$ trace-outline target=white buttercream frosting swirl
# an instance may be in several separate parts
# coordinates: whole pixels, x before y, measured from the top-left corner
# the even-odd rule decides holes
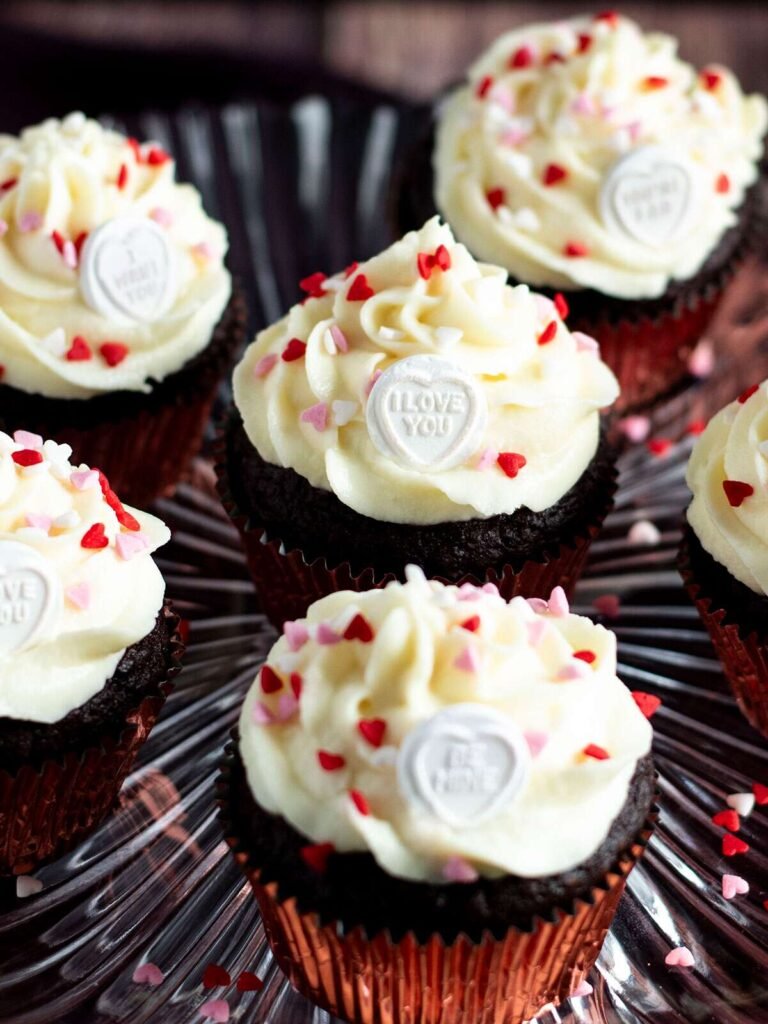
[[[512,513],[523,505],[538,512],[556,503],[578,480],[594,456],[599,438],[599,411],[617,398],[618,385],[590,338],[569,331],[553,302],[522,287],[508,287],[503,269],[478,263],[436,218],[349,273],[325,280],[313,296],[257,336],[234,373],[234,397],[249,439],[266,462],[293,469],[316,487],[332,491],[346,506],[381,521],[427,524]],[[451,364],[461,378],[458,397],[444,394],[434,401],[464,401],[471,392],[483,409],[468,426],[476,433],[461,435],[460,461],[420,464],[389,454],[365,418],[392,370],[422,364],[424,356],[429,366]],[[505,472],[503,455],[523,456],[523,467]]]
[[[4,366],[3,382],[27,392],[58,398],[86,398],[115,390],[150,391],[152,381],[161,381],[198,354],[208,343],[231,294],[231,280],[223,262],[228,242],[224,228],[205,214],[196,188],[175,181],[175,162],[155,143],[141,145],[77,113],[62,120],[50,119],[15,136],[0,135],[0,365]],[[103,225],[127,220],[158,234],[171,266],[168,294],[159,315],[148,320],[119,319],[85,300],[89,292],[81,279],[89,238]]]
[[[732,224],[747,188],[756,180],[768,110],[763,96],[745,96],[732,72],[717,65],[698,72],[677,56],[677,42],[667,34],[643,33],[634,22],[617,14],[528,26],[503,34],[469,69],[467,83],[451,93],[439,110],[436,143],[433,157],[436,205],[458,236],[479,258],[505,266],[519,281],[565,289],[592,288],[620,298],[653,298],[662,294],[671,281],[690,279],[699,269]],[[654,213],[664,222],[681,214],[680,230],[666,237],[663,225],[654,242],[617,230],[601,214],[601,189],[618,160],[650,147],[666,152],[670,162],[687,168],[688,184],[672,179],[678,194],[671,207]],[[639,193],[651,183],[645,169],[631,182]],[[642,237],[647,233],[648,206],[637,211]],[[660,190],[669,188],[669,178],[655,182]]]
[[[756,593],[768,595],[768,382],[763,381],[754,392],[750,389],[722,409],[712,418],[694,446],[687,469],[687,483],[694,496],[687,512],[688,521],[705,550],[737,579]]]
[[[550,602],[504,601],[492,585],[458,588],[428,581],[411,566],[407,581],[364,593],[338,592],[313,604],[304,620],[288,623],[247,696],[239,721],[240,749],[251,791],[259,805],[282,816],[311,842],[331,842],[338,852],[370,851],[384,870],[395,876],[426,881],[468,881],[477,875],[541,877],[575,868],[598,849],[625,804],[637,762],[650,751],[651,727],[616,674],[616,639],[611,632],[569,612],[561,590],[554,591]],[[481,731],[464,744],[460,723]],[[430,794],[439,800],[432,810],[419,798]],[[445,744],[458,729],[458,744],[449,749]]]
[[[127,648],[151,632],[164,600],[165,583],[150,554],[171,537],[165,525],[153,516],[124,507],[98,472],[70,462],[71,448],[18,431],[14,439],[0,431],[0,717],[46,723],[56,722],[99,692],[112,674]],[[21,634],[37,622],[39,628],[27,639]]]

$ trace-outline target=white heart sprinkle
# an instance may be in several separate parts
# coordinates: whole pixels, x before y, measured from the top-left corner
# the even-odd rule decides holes
[[[729,807],[735,810],[742,817],[748,817],[754,808],[755,804],[755,797],[753,793],[749,792],[738,792],[726,796],[726,802]]]
[[[443,326],[435,329],[434,333],[436,346],[441,349],[451,347],[457,343],[462,339],[464,333],[462,329],[454,327]]]
[[[31,875],[23,875],[16,878],[16,896],[20,899],[25,898],[38,893],[43,889],[43,882]]]
[[[336,426],[344,426],[352,420],[359,406],[357,402],[342,400],[334,400],[332,403],[332,415],[333,421]]]
[[[57,328],[41,340],[40,344],[46,351],[59,358],[64,356],[67,348],[66,335],[63,328]]]

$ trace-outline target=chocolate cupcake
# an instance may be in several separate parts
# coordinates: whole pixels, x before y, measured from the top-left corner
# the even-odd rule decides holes
[[[169,539],[168,529],[158,519],[123,506],[102,472],[69,462],[70,448],[20,430],[12,438],[0,432],[0,874],[28,872],[36,863],[58,855],[93,829],[110,810],[138,750],[151,730],[179,665],[181,646],[176,629],[178,620],[164,601],[164,581],[150,554]]]
[[[622,407],[644,404],[683,380],[690,352],[714,311],[724,288],[757,233],[755,221],[765,219],[756,189],[767,105],[761,96],[745,97],[732,73],[715,65],[698,72],[677,56],[675,40],[663,34],[645,34],[628,18],[608,14],[520,28],[501,36],[469,70],[466,83],[450,93],[436,109],[432,133],[403,174],[398,201],[401,228],[415,227],[436,208],[476,257],[506,267],[512,279],[564,295],[571,308],[573,326],[598,338],[604,358],[620,378]]]
[[[570,612],[561,589],[549,601],[503,600],[494,586],[445,587],[411,568],[408,582],[365,593],[337,593],[313,605],[306,620],[288,623],[246,698],[222,780],[222,819],[229,844],[252,884],[274,955],[295,986],[317,1004],[349,1021],[377,1024],[407,1005],[414,1018],[429,1024],[458,1019],[513,1024],[533,1016],[547,1001],[561,1002],[581,983],[596,959],[625,883],[651,832],[655,788],[649,724],[617,676],[614,634]]]
[[[0,428],[10,432],[21,427],[72,445],[79,458],[102,469],[125,497],[144,504],[176,483],[199,446],[219,382],[243,336],[244,310],[223,261],[228,241],[223,227],[206,216],[194,187],[176,183],[173,158],[154,143],[142,145],[75,113],[60,121],[51,119],[16,136],[0,136]]]
[[[750,388],[714,416],[696,442],[688,465],[687,481],[693,495],[678,564],[687,587],[708,630],[740,708],[752,725],[768,737],[768,553],[765,546],[768,528],[768,381]]]
[[[497,582],[506,598],[520,592],[543,597],[558,583],[570,589],[613,498],[613,456],[601,438],[599,411],[615,400],[618,386],[590,338],[567,329],[563,305],[506,284],[504,270],[477,263],[436,218],[364,264],[332,278],[312,280],[313,295],[259,335],[234,373],[234,407],[221,444],[218,470],[223,501],[243,533],[248,559],[266,611],[276,624],[302,615],[313,600],[336,589],[365,589],[404,576],[405,565],[417,562],[429,576],[452,582]]]

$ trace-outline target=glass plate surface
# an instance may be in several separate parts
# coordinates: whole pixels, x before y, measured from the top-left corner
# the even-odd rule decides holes
[[[226,848],[217,820],[214,785],[220,755],[247,689],[275,635],[258,610],[237,537],[216,499],[210,462],[200,459],[190,480],[154,508],[175,534],[158,559],[176,608],[189,623],[189,644],[183,672],[110,818],[71,854],[37,872],[43,891],[19,900],[14,881],[0,881],[0,1024],[190,1024],[203,1019],[199,1008],[210,998],[226,999],[232,1019],[247,1024],[324,1024],[330,1019],[293,991],[277,970],[265,941],[255,902]],[[592,978],[593,994],[541,1012],[542,1024],[589,1022],[613,1024],[759,1024],[768,1018],[768,808],[757,808],[741,829],[751,852],[732,861],[720,856],[721,831],[710,820],[729,794],[768,780],[768,743],[745,722],[735,705],[703,628],[683,589],[673,564],[686,497],[683,471],[693,441],[686,428],[768,373],[768,270],[757,261],[739,275],[710,334],[721,355],[716,376],[692,385],[654,411],[652,435],[675,441],[665,456],[653,455],[640,443],[623,453],[618,499],[577,591],[575,611],[595,615],[593,600],[608,593],[620,596],[620,615],[609,623],[619,635],[619,674],[630,687],[659,695],[664,703],[653,719],[662,815],[654,840],[635,871]],[[181,175],[198,184],[208,210],[228,223],[233,264],[249,298],[253,327],[275,319],[299,296],[297,280],[316,269],[333,271],[388,244],[386,201],[393,164],[413,133],[415,113],[385,105],[373,108],[345,106],[314,97],[286,110],[244,105],[184,110],[173,118],[151,114],[118,125],[135,135],[156,138],[178,154]],[[750,893],[727,902],[720,893],[723,873],[739,873],[750,882]],[[627,530],[647,518],[661,531],[658,544],[630,544]],[[165,980],[155,988],[132,982],[133,970],[145,960],[161,967]],[[687,945],[695,956],[695,969],[666,968],[663,957],[677,945]],[[201,985],[206,966],[213,963],[227,968],[233,984],[207,991]],[[235,982],[244,969],[263,980],[261,992],[238,992]]]

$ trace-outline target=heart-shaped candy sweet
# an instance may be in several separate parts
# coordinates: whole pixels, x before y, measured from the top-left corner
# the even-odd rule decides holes
[[[0,660],[34,643],[45,631],[49,624],[53,622],[61,601],[61,584],[51,572],[46,562],[34,548],[14,541],[0,541]]]

